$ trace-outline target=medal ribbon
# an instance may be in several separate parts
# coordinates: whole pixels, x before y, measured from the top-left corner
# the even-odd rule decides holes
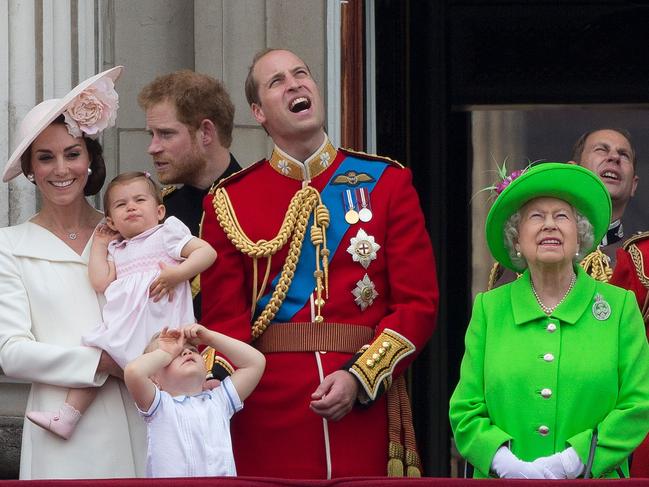
[[[342,162],[321,193],[321,199],[330,212],[330,225],[327,230],[327,246],[330,250],[331,262],[342,239],[348,230],[349,226],[344,217],[344,208],[339,199],[344,198],[344,193],[347,189],[347,185],[335,185],[331,184],[335,177],[350,170],[371,175],[374,181],[361,183],[367,190],[369,195],[389,164],[376,161],[369,161],[347,156]],[[315,248],[311,243],[304,241],[299,261],[296,267],[295,274],[284,301],[272,322],[289,322],[295,314],[304,307],[315,288],[314,272],[316,255]],[[279,274],[273,280],[269,291],[258,301],[255,314],[255,318],[267,304],[270,299],[279,279]],[[309,228],[313,223],[313,214],[308,221]],[[323,313],[326,317],[326,303]]]
[[[346,189],[344,193],[342,193],[343,201],[345,212],[352,210],[356,210],[357,204],[355,197],[354,191],[350,189]]]
[[[356,195],[357,201],[360,201],[359,208],[359,210],[365,208],[372,210],[371,209],[369,202],[369,195],[366,188],[362,187],[360,187],[356,189]]]

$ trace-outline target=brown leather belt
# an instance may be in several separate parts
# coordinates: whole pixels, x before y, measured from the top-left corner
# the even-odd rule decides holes
[[[334,323],[290,322],[292,323],[273,323],[265,331],[253,344],[257,349],[263,353],[290,352],[305,352],[324,351],[350,353],[356,353],[364,345],[370,343],[374,336],[374,331],[371,327],[350,324]]]

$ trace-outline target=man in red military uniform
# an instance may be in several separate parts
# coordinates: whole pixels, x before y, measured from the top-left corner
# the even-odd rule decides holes
[[[307,65],[290,50],[267,50],[255,56],[246,84],[246,93],[254,116],[276,143],[272,155],[223,181],[212,197],[206,197],[202,237],[212,244],[219,254],[215,265],[201,276],[204,296],[202,321],[206,326],[243,340],[251,340],[267,357],[265,376],[232,423],[232,436],[238,474],[242,475],[301,478],[324,478],[367,475],[386,475],[389,459],[391,473],[417,475],[418,464],[402,375],[434,330],[438,296],[433,254],[410,172],[392,160],[333,148],[323,128],[324,109],[318,88]]]
[[[609,190],[613,204],[612,228],[618,222],[620,239],[623,234],[621,228],[621,222],[626,206],[636,190],[638,179],[636,172],[636,158],[630,135],[624,131],[609,129],[601,129],[584,134],[575,146],[575,154],[582,153],[581,164],[599,175]],[[645,262],[649,262],[649,231],[631,237],[622,244],[621,240],[608,247],[616,247],[615,256],[608,255],[612,257],[613,275],[608,282],[634,292],[646,324],[649,318],[649,306],[647,289],[649,282],[645,268]],[[633,454],[630,471],[632,477],[649,477],[649,438],[648,436]]]
[[[632,291],[635,293],[640,308],[647,328],[647,334],[649,338],[649,279],[647,266],[649,262],[649,231],[634,236],[625,242],[622,248],[617,250],[617,262],[610,283]],[[630,471],[631,477],[649,477],[649,435],[633,454]]]
[[[635,294],[644,319],[649,337],[649,328],[648,324],[649,316],[649,277],[645,262],[649,263],[649,232],[644,232],[636,235],[627,240],[624,244],[622,248],[617,250],[617,263],[612,277],[610,283],[629,290],[632,290]]]

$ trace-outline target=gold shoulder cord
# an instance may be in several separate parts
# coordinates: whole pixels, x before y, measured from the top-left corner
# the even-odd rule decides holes
[[[643,255],[642,253],[635,243],[628,245],[625,242],[625,247],[630,255],[639,281],[645,288],[649,290],[649,277],[646,275],[645,270]],[[641,310],[645,324],[649,325],[649,292],[647,292],[644,302],[641,307]]]
[[[296,192],[291,200],[278,234],[271,241],[261,240],[254,242],[246,235],[238,221],[233,207],[225,188],[219,188],[214,192],[213,204],[218,221],[230,241],[239,251],[253,259],[252,314],[258,300],[263,294],[268,281],[272,257],[291,239],[288,255],[281,271],[279,280],[267,305],[252,325],[252,336],[254,340],[263,333],[283,303],[294,276],[296,266],[300,256],[308,221],[312,211],[314,215],[314,223],[311,229],[311,240],[316,249],[316,259],[314,276],[316,280],[316,301],[317,311],[316,322],[324,321],[321,312],[324,301],[322,294],[323,288],[328,298],[328,261],[329,251],[326,245],[326,229],[329,225],[329,212],[323,203],[317,190],[309,185]],[[266,272],[261,287],[258,288],[257,262],[259,258],[267,258]]]
[[[493,290],[498,280],[503,274],[503,268],[498,262],[494,262],[489,275],[487,287],[487,291]]]
[[[627,249],[630,255],[635,268],[638,279],[642,285],[649,289],[649,279],[645,273],[643,256],[642,253],[636,245],[633,244]]]
[[[580,263],[581,267],[593,278],[602,282],[608,282],[612,276],[613,270],[610,265],[610,258],[598,248],[586,256]]]
[[[164,198],[178,189],[177,186],[173,185],[167,185],[169,186],[165,186],[160,190],[162,198]]]

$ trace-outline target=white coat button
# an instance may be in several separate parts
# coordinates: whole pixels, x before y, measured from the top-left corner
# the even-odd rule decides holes
[[[543,357],[543,359],[547,362],[552,362],[554,359],[554,355],[550,353],[546,353]]]
[[[541,390],[541,396],[546,399],[551,397],[552,395],[552,390],[548,388],[545,388]]]
[[[555,332],[557,328],[556,324],[552,323],[549,323],[546,328],[546,330],[550,333],[551,333]]]
[[[548,426],[542,425],[538,427],[538,433],[542,436],[546,436],[549,434],[550,430],[550,429]]]

